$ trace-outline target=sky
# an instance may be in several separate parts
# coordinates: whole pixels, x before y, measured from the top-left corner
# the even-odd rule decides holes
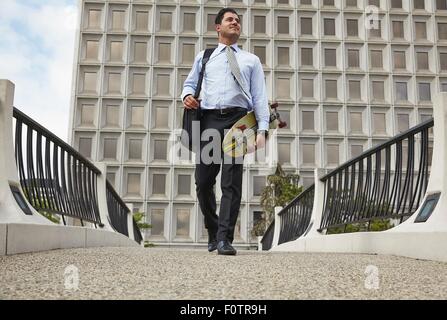
[[[78,11],[78,0],[0,0],[0,79],[9,79],[15,84],[15,95],[14,106],[22,111],[65,141],[67,141],[71,96],[75,41]]]

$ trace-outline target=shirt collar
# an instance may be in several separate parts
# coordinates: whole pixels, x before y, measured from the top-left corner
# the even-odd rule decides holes
[[[223,51],[226,47],[226,45],[222,43],[219,43],[218,46],[219,52]],[[240,49],[236,43],[232,45],[231,46],[236,53],[240,51]]]

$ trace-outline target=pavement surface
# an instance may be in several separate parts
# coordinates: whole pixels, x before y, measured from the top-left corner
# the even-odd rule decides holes
[[[265,299],[287,299],[291,300],[306,299],[447,299],[447,263],[381,255],[262,252],[239,249],[237,256],[220,256],[215,253],[209,253],[204,249],[155,248],[99,248],[60,250],[0,257],[0,299],[190,299],[194,300]]]

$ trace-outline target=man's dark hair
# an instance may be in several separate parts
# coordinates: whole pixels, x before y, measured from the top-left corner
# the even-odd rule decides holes
[[[215,24],[221,24],[222,22],[223,16],[224,18],[225,13],[230,12],[236,14],[239,18],[239,16],[235,9],[231,8],[222,8],[217,14],[215,20]]]

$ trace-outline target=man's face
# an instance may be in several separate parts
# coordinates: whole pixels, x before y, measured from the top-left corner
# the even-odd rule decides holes
[[[241,30],[240,20],[238,16],[238,15],[235,14],[230,12],[226,12],[222,20],[221,24],[216,25],[216,31],[219,32],[222,37],[229,38],[235,38],[233,37],[239,38]]]

